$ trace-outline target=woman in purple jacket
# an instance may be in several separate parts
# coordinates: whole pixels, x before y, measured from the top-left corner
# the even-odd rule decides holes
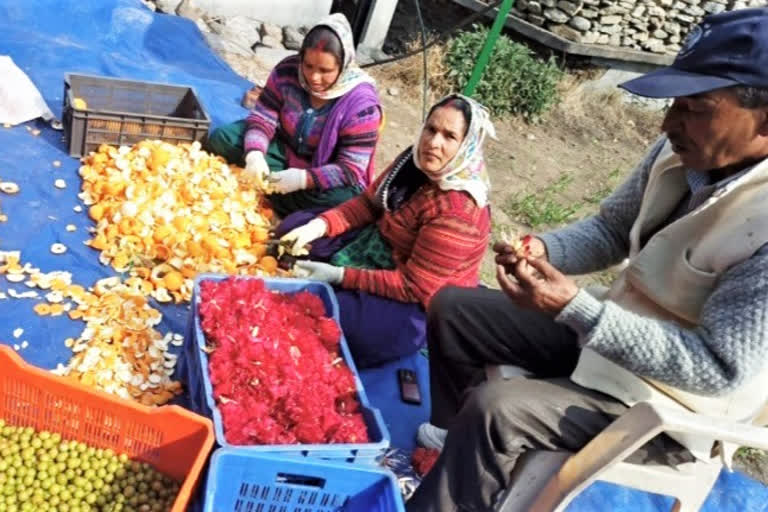
[[[361,193],[372,181],[375,149],[382,115],[374,80],[356,65],[354,59],[355,50],[350,25],[342,14],[332,14],[308,31],[298,55],[286,58],[274,68],[254,108],[245,120],[218,128],[209,137],[208,148],[233,163],[245,166],[247,171],[269,182],[269,198],[276,213],[282,217],[296,211],[310,209],[318,211],[332,207]]]

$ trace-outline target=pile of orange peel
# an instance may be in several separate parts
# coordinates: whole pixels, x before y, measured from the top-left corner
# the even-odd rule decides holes
[[[99,259],[116,270],[141,280],[140,289],[160,302],[182,302],[191,299],[194,275],[201,272],[219,272],[228,274],[273,275],[278,271],[276,258],[266,254],[273,213],[271,209],[261,206],[261,194],[240,167],[227,165],[224,159],[203,151],[199,143],[174,145],[164,142],[147,140],[130,147],[101,146],[84,159],[79,173],[83,180],[80,198],[88,208],[88,214],[96,223],[92,239],[85,243],[101,252]]]
[[[100,263],[110,265],[124,276],[100,279],[90,289],[73,283],[71,273],[62,271],[44,272],[28,263],[21,263],[21,251],[0,251],[0,273],[11,283],[23,284],[30,289],[21,293],[9,288],[8,295],[14,298],[39,300],[33,309],[39,316],[67,316],[86,323],[78,338],[63,341],[73,352],[71,360],[52,371],[78,382],[147,405],[162,405],[182,391],[180,383],[172,379],[178,357],[168,349],[184,344],[183,336],[175,333],[162,334],[155,329],[163,315],[149,303],[149,296],[162,303],[190,301],[194,277],[201,272],[259,275],[282,273],[274,257],[266,254],[273,212],[262,204],[263,191],[241,168],[227,164],[222,158],[203,152],[199,143],[175,145],[147,140],[128,148],[103,145],[83,159],[79,172],[83,182],[79,196],[96,224],[86,244],[100,252]]]
[[[67,365],[60,365],[53,371],[86,385],[147,405],[162,405],[182,391],[180,383],[171,379],[178,357],[168,350],[170,345],[182,345],[183,335],[170,333],[164,336],[153,328],[163,319],[161,313],[150,306],[140,288],[140,280],[128,278],[123,282],[118,276],[98,280],[90,290],[73,283],[70,272],[57,271],[45,273],[27,263],[22,265],[20,251],[0,252],[0,273],[13,281],[22,282],[29,288],[43,290],[45,301],[36,303],[33,310],[40,316],[57,316],[67,313],[70,318],[83,320],[87,324],[77,339],[69,338],[64,342],[74,353]],[[31,290],[15,297],[39,298],[39,292]]]

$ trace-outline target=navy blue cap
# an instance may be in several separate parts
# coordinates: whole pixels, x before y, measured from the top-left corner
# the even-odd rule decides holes
[[[649,73],[619,85],[626,90],[641,96],[657,98],[668,98],[693,95],[731,86],[741,85],[764,88],[768,88],[768,7],[732,11],[704,17],[701,23],[693,28],[684,41],[681,49],[672,65]]]

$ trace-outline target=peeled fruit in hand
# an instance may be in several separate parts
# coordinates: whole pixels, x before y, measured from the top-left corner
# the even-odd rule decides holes
[[[530,252],[530,242],[533,236],[529,235],[525,235],[525,236],[519,239],[512,242],[511,244],[514,249],[517,256],[522,257],[527,256]]]
[[[508,233],[503,233],[502,238],[503,242],[510,246],[513,250],[517,258],[523,258],[530,255],[530,243],[533,239],[532,235],[528,234],[522,237],[516,238]]]

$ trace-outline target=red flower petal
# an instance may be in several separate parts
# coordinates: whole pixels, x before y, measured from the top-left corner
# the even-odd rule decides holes
[[[325,306],[319,297],[306,291],[289,295],[268,290],[262,280],[229,278],[221,281],[204,281],[200,283],[201,299],[198,310],[208,346],[216,347],[209,357],[209,371],[215,398],[219,404],[228,441],[234,444],[319,443],[359,443],[369,441],[357,398],[354,375],[338,358],[338,346],[342,333],[334,319],[325,316]]]

